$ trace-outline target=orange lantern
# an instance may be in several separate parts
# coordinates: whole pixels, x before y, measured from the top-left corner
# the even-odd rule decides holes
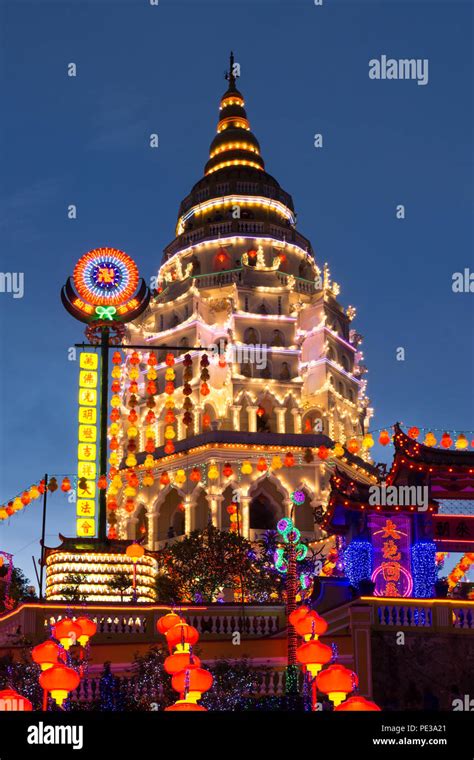
[[[82,630],[80,626],[71,619],[66,617],[58,621],[54,626],[52,631],[54,638],[60,641],[65,650],[69,649],[71,645],[75,644],[78,639],[82,634]]]
[[[302,663],[314,678],[321,669],[323,665],[327,664],[332,659],[333,653],[333,649],[317,640],[313,640],[299,646],[296,653],[297,660]]]
[[[71,489],[71,482],[69,478],[70,477],[65,476],[62,481],[61,486],[61,490],[66,493],[70,491]]]
[[[160,479],[160,484],[164,486],[169,485],[170,481],[170,478],[167,472],[165,471],[161,474]]]
[[[440,443],[442,447],[446,448],[446,449],[451,447],[453,445],[453,441],[449,433],[446,432],[442,435]]]
[[[325,460],[328,458],[329,454],[329,449],[322,445],[318,448],[317,454],[320,460]]]
[[[169,455],[173,453],[175,449],[174,445],[171,440],[168,440],[165,445],[164,448],[164,450],[165,454]]]
[[[173,612],[171,612],[159,618],[156,624],[157,630],[161,634],[165,635],[171,628],[180,623],[185,622],[180,616]]]
[[[346,443],[346,447],[348,451],[352,454],[356,454],[359,450],[359,443],[356,438],[352,438]]]
[[[32,703],[27,699],[12,689],[0,690],[0,711],[32,711],[33,709]]]
[[[24,491],[21,497],[21,501],[24,506],[25,504],[25,506],[29,504],[31,500],[31,498],[28,492],[29,491]]]
[[[102,490],[106,489],[107,487],[107,479],[106,475],[101,475],[98,480],[97,483],[97,487]]]
[[[300,636],[304,638],[305,641],[309,641],[317,638],[325,633],[328,627],[327,621],[315,611],[310,611],[294,623],[295,629]]]
[[[63,704],[69,693],[77,688],[80,682],[80,678],[77,672],[71,668],[65,666],[61,664],[57,664],[46,670],[40,676],[39,681],[42,688],[50,693],[52,697],[59,706]]]
[[[375,703],[368,700],[361,696],[353,696],[341,704],[335,707],[335,711],[382,711]]]
[[[193,702],[189,702],[185,700],[178,700],[175,704],[169,707],[165,708],[165,711],[207,711],[207,708],[203,707],[203,706]]]
[[[295,463],[294,456],[292,452],[287,452],[284,459],[284,465],[288,467],[292,467]]]
[[[199,482],[201,479],[201,472],[199,468],[198,467],[194,467],[191,471],[190,476],[190,480],[193,482]]]
[[[268,467],[268,466],[266,461],[264,457],[260,457],[257,464],[257,470],[261,472],[267,471]]]
[[[58,663],[58,659],[61,649],[55,642],[48,640],[33,648],[31,653],[33,661],[39,665],[42,671],[46,670]]]
[[[127,546],[125,554],[130,558],[135,565],[139,559],[145,555],[145,549],[139,544],[135,542]]]
[[[329,698],[336,706],[345,700],[347,694],[353,691],[358,685],[358,678],[354,672],[339,664],[333,664],[318,674],[316,683],[318,691],[328,694]]]
[[[408,436],[413,439],[417,439],[418,438],[420,434],[420,430],[415,425],[408,430]]]
[[[301,620],[310,612],[309,608],[305,605],[301,605],[294,610],[289,616],[289,622],[294,626]]]
[[[197,629],[189,625],[183,621],[175,625],[165,633],[169,647],[172,649],[176,647],[178,652],[185,652],[199,640],[199,634]]]
[[[192,665],[200,667],[201,663],[200,659],[196,656],[192,655],[188,652],[183,653],[176,653],[167,657],[164,662],[164,669],[168,674],[173,675]]]
[[[96,623],[89,618],[85,616],[80,616],[75,620],[76,624],[80,626],[82,632],[78,639],[81,646],[85,646],[89,640],[97,631],[97,627]]]
[[[171,683],[173,689],[184,696],[186,692],[186,699],[191,702],[196,702],[201,697],[203,692],[207,691],[211,688],[213,681],[213,677],[210,672],[193,664],[173,675]]]
[[[258,417],[263,417],[265,414],[265,409],[261,406],[259,406],[256,413]]]
[[[210,391],[209,387],[206,381],[201,384],[200,391],[200,393],[204,396],[205,396],[209,395]]]
[[[387,430],[385,430],[380,433],[379,439],[379,443],[384,446],[385,446],[390,443],[390,436]]]

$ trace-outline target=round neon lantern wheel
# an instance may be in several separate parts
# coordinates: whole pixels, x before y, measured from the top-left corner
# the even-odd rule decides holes
[[[123,252],[117,249],[105,247],[92,250],[82,256],[76,264],[73,274],[74,286],[81,297],[87,302],[96,306],[103,306],[123,304],[133,296],[137,289],[139,281],[139,274],[138,269],[133,259]]]

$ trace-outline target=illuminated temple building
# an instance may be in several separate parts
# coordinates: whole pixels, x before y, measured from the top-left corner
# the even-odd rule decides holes
[[[369,406],[360,334],[352,327],[356,309],[339,303],[339,287],[331,278],[328,266],[315,257],[310,241],[297,230],[293,199],[268,172],[234,77],[231,59],[228,88],[221,99],[216,137],[212,140],[204,174],[180,204],[174,240],[165,249],[149,308],[128,326],[126,342],[144,348],[116,353],[113,376],[116,420],[110,430],[111,457],[121,474],[108,488],[108,542],[88,538],[64,539],[60,547],[46,549],[46,604],[27,604],[0,619],[0,646],[17,630],[39,641],[47,624],[66,614],[76,614],[75,606],[63,603],[66,574],[85,571],[88,610],[100,627],[91,655],[97,664],[109,659],[119,675],[130,667],[134,654],[156,643],[155,625],[164,608],[153,589],[158,568],[155,551],[195,529],[203,529],[211,522],[222,530],[236,530],[252,541],[292,513],[294,493],[301,492],[302,500],[292,514],[303,538],[327,557],[332,549],[337,559],[334,573],[315,579],[312,602],[329,622],[329,637],[338,646],[340,662],[358,671],[362,693],[387,706],[404,678],[423,661],[426,673],[419,682],[429,684],[434,651],[444,650],[435,676],[444,683],[441,707],[448,705],[448,680],[468,689],[460,662],[472,658],[473,600],[435,597],[436,552],[474,550],[474,516],[443,507],[443,501],[469,504],[474,495],[474,453],[424,446],[394,426],[394,462],[388,475],[370,459]],[[269,666],[274,674],[265,694],[280,693],[287,649],[285,606],[275,601],[260,605],[251,601],[245,606],[241,655]],[[229,594],[218,604],[190,604],[182,612],[201,633],[203,660],[235,656],[229,633],[241,624],[241,605]],[[429,486],[429,502],[424,512],[410,504],[391,508],[370,505],[369,487],[386,483]],[[106,586],[115,573],[130,571],[132,564],[124,549],[136,539],[147,549],[137,564],[137,604],[125,604]],[[406,633],[407,648],[396,647],[394,632]],[[122,475],[132,468],[138,480],[132,487]]]
[[[310,241],[297,231],[293,199],[266,170],[259,143],[250,128],[243,98],[231,72],[228,87],[221,100],[216,136],[212,141],[204,174],[180,204],[175,239],[166,247],[157,279],[157,294],[145,314],[129,328],[130,343],[156,348],[175,345],[175,422],[168,423],[166,347],[158,353],[154,422],[147,426],[147,352],[140,352],[137,415],[137,461],[142,467],[146,457],[147,429],[155,439],[154,486],[139,491],[133,511],[128,513],[123,495],[119,497],[119,508],[111,517],[117,538],[143,538],[151,551],[158,548],[167,538],[205,527],[209,519],[222,530],[230,527],[229,507],[235,488],[240,494],[241,534],[253,538],[259,531],[275,528],[278,520],[290,512],[292,491],[303,489],[306,501],[297,511],[296,524],[308,540],[322,536],[314,518],[328,498],[330,470],[325,462],[310,454],[307,449],[365,433],[370,417],[359,336],[351,326],[354,308],[344,308],[338,300],[339,288],[330,278],[329,269],[316,260]],[[223,356],[209,354],[208,381],[201,382],[201,353],[192,348],[232,345]],[[341,466],[368,480],[375,475],[369,464],[350,456]],[[119,456],[126,463],[128,395],[124,388]],[[183,396],[184,356],[192,356],[191,395]],[[175,452],[167,457],[165,445],[171,439]],[[189,401],[191,422],[186,423],[185,399]],[[284,466],[288,454],[295,466]]]

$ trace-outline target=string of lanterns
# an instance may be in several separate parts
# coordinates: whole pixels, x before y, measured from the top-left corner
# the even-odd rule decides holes
[[[213,676],[209,671],[201,667],[201,663],[198,657],[193,654],[193,648],[199,639],[199,633],[196,628],[187,624],[183,617],[171,612],[160,618],[157,622],[157,631],[166,637],[170,655],[164,660],[164,670],[172,676],[171,684],[173,689],[179,693],[179,699],[164,711],[208,711],[203,705],[197,704],[202,694],[210,689],[213,683]]]
[[[0,507],[0,521],[6,520],[14,514],[22,510],[32,502],[37,500],[44,494],[46,490],[51,494],[59,490],[65,493],[69,493],[73,487],[71,480],[72,477],[74,482],[75,476],[67,476],[62,476],[61,484],[58,485],[58,476],[49,477],[47,487],[44,479],[24,490]]]
[[[449,574],[447,579],[449,588],[451,590],[458,584],[474,563],[474,553],[465,553],[463,556]]]
[[[348,694],[355,691],[358,687],[358,679],[355,673],[342,665],[334,663],[328,665],[334,658],[334,653],[331,647],[319,641],[319,636],[326,633],[328,626],[327,621],[316,612],[305,605],[300,605],[289,616],[289,622],[303,640],[297,649],[296,656],[298,662],[302,665],[306,683],[311,690],[311,705],[313,712],[316,708],[316,699],[318,691],[327,696],[334,706],[334,711],[380,711],[379,707],[374,703],[357,694],[347,699]],[[329,666],[323,670],[324,665]]]

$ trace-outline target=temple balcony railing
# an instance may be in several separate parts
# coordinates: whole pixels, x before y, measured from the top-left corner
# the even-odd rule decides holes
[[[307,238],[302,235],[294,228],[290,226],[280,225],[270,222],[238,219],[240,220],[227,220],[219,222],[211,222],[187,231],[181,234],[166,247],[164,253],[164,262],[172,257],[176,252],[209,239],[220,238],[230,236],[244,236],[275,239],[282,242],[292,243],[307,251],[309,256],[313,255],[311,244]]]
[[[93,603],[74,604],[45,602],[23,604],[12,612],[0,617],[0,647],[22,646],[22,642],[26,639],[36,645],[49,635],[50,627],[64,616],[75,617],[87,614],[97,625],[97,632],[94,637],[94,643],[158,643],[160,638],[156,631],[156,621],[170,610],[170,606],[154,605],[107,604]],[[284,605],[229,604],[229,603],[206,605],[183,605],[180,610],[185,619],[199,631],[202,642],[228,640],[238,631],[243,639],[254,639],[284,636],[286,623]]]

